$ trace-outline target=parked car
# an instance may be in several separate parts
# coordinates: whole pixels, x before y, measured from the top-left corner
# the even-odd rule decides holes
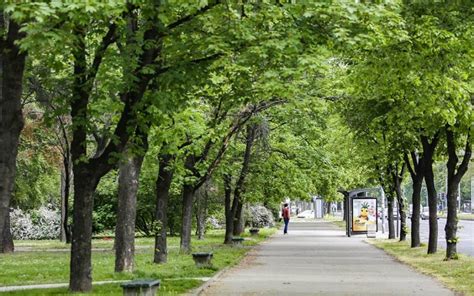
[[[425,211],[420,214],[420,218],[423,220],[428,220],[429,218],[429,212]],[[438,221],[439,220],[439,216],[437,216]]]
[[[314,218],[314,210],[307,210],[302,212],[297,215],[297,218]]]

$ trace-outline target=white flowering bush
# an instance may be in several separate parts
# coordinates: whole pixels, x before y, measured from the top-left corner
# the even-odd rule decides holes
[[[11,228],[12,235],[14,239],[24,240],[27,239],[54,239],[59,237],[61,219],[59,211],[55,210],[50,204],[46,206],[42,206],[37,210],[31,211],[31,213],[25,212],[18,208],[14,209],[10,212]]]
[[[248,211],[244,212],[246,213],[246,224],[252,227],[259,227],[257,228],[266,227],[271,227],[275,225],[274,217],[271,211],[265,207],[260,205],[254,205],[249,207]]]
[[[212,216],[210,217],[208,217],[206,221],[206,228],[209,229],[218,229],[222,228],[222,226],[220,222],[216,217]]]

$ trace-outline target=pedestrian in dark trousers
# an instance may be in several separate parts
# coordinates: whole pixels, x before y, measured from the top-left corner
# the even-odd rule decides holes
[[[290,218],[290,212],[288,207],[288,203],[285,203],[283,208],[282,211],[282,215],[285,225],[284,230],[284,234],[287,234],[288,232],[288,226]]]

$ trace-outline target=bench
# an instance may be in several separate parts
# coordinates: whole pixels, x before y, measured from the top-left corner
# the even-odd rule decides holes
[[[205,268],[212,267],[212,262],[213,254],[209,252],[201,252],[197,253],[193,253],[192,256],[197,268]]]
[[[242,244],[244,240],[244,238],[240,237],[235,237],[231,239],[233,240],[232,241],[233,245],[242,245]]]
[[[159,287],[160,283],[160,280],[146,279],[142,279],[140,280],[136,280],[120,284],[123,289],[123,295],[126,296],[152,296],[156,295],[156,292]]]
[[[259,229],[257,228],[253,228],[249,229],[250,234],[253,236],[258,235],[259,231]]]

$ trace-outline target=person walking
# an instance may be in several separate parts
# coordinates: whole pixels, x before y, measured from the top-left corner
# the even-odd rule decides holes
[[[288,232],[288,226],[290,218],[290,212],[288,207],[288,203],[285,203],[283,208],[282,211],[282,215],[285,225],[284,230],[284,234],[287,234]]]

